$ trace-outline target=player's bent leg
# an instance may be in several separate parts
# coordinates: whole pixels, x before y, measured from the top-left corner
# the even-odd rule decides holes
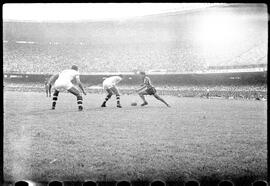
[[[120,95],[118,95],[120,94],[116,95],[117,105],[118,108],[122,108],[121,104],[120,103]]]
[[[49,97],[51,97],[51,90],[49,86],[48,91]]]
[[[113,93],[110,89],[106,89],[107,93],[108,93],[106,97],[104,102],[102,103],[101,107],[106,107],[106,102],[110,99],[113,94]]]
[[[74,95],[76,96],[80,95],[80,91],[76,88],[74,86],[70,88],[69,87],[68,92],[69,92]]]
[[[143,101],[144,102],[140,105],[143,106],[144,106],[148,104],[148,102],[146,100],[144,95],[148,95],[149,94],[145,91],[140,92],[138,93],[141,98]]]
[[[118,108],[122,108],[121,104],[120,103],[120,94],[117,88],[115,87],[111,88],[111,89],[116,96],[117,106]]]
[[[83,102],[83,98],[81,94],[77,88],[73,87],[72,86],[69,90],[68,88],[68,92],[69,92],[76,96],[77,98],[77,102],[79,111],[82,111],[83,109],[83,105],[82,107]]]
[[[83,99],[81,95],[78,95],[77,98],[77,102],[79,111],[82,111],[83,109],[82,103],[84,102],[82,102],[83,100]]]
[[[56,106],[56,103],[58,99],[59,91],[55,89],[52,100],[53,100],[52,103],[52,109],[54,110]]]
[[[45,87],[46,96],[47,98],[49,94],[48,91],[48,86],[46,84]]]
[[[159,100],[164,103],[167,107],[170,107],[170,105],[163,99],[158,95],[156,94],[157,93],[153,94],[155,98]]]

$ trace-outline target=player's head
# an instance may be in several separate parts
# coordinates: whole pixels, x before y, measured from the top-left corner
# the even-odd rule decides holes
[[[76,65],[72,65],[71,69],[78,71],[78,66]]]

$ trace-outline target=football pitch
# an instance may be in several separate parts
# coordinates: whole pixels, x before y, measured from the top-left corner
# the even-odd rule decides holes
[[[89,180],[152,180],[156,179],[169,180],[175,180],[228,179],[233,180],[234,178],[267,179],[267,102],[261,101],[191,98],[182,98],[170,96],[162,96],[172,107],[168,108],[162,103],[152,97],[146,97],[149,103],[147,107],[131,106],[131,102],[142,103],[138,95],[124,95],[120,97],[123,108],[116,108],[116,101],[115,96],[109,101],[106,108],[100,108],[106,94],[89,94],[84,97],[84,111],[80,112],[77,109],[76,97],[67,93],[60,93],[55,111],[50,109],[51,105],[51,98],[46,98],[45,93],[33,92],[26,92],[4,91],[4,177],[6,181],[29,180],[35,181],[72,180],[84,181]]]

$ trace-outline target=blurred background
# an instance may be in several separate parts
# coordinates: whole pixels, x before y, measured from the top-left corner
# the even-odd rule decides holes
[[[256,86],[258,81],[265,91],[266,89],[267,55],[268,51],[268,20],[267,5],[261,4],[191,3],[166,3],[106,4],[95,4],[78,4],[67,6],[67,4],[37,4],[36,6],[29,4],[12,5],[6,4],[3,8],[3,65],[4,73],[39,74],[53,74],[69,67],[73,64],[77,64],[81,73],[87,75],[91,74],[122,73],[131,74],[142,70],[150,74],[158,74],[169,75],[174,74],[219,73],[223,74],[222,78],[226,77],[230,82],[225,84],[233,84],[232,79],[237,80],[242,79],[242,83],[249,79],[257,79],[256,83],[245,83],[251,86]],[[161,86],[160,81],[167,82],[185,78],[181,76],[174,76],[164,81],[164,76],[158,78],[155,83]],[[250,75],[243,77],[239,75],[225,75],[233,72],[256,72],[256,76]],[[208,83],[214,81],[218,77],[208,77]],[[221,85],[220,81],[216,81],[214,86]],[[191,82],[190,78],[186,78],[187,85]]]
[[[97,72],[129,72],[137,69],[144,70],[164,70],[170,72],[186,72],[204,70],[213,66],[234,66],[245,65],[266,66],[267,62],[268,21],[267,8],[265,4],[224,4],[198,9],[149,15],[132,18],[125,20],[75,21],[71,22],[27,21],[4,20],[3,24],[4,56],[4,71],[34,72],[45,73],[53,73],[68,67],[72,64],[78,64],[82,73]]]

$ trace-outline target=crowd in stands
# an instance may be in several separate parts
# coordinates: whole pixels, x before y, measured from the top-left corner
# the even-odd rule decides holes
[[[5,43],[4,46],[4,71],[32,72],[39,73],[53,73],[69,67],[72,64],[77,64],[80,68],[82,73],[95,72],[120,72],[118,71],[130,72],[139,69],[145,70],[154,69],[166,69],[167,71],[180,72],[201,70],[204,69],[204,59],[190,46],[178,48],[167,43],[163,43],[158,45],[154,43],[128,45],[104,45],[94,46],[81,44],[73,45],[52,45]]]
[[[208,86],[210,87],[204,86],[197,86],[188,85],[184,86],[157,86],[156,89],[160,95],[168,95],[180,97],[192,97],[213,98],[236,99],[240,99],[263,100],[267,100],[267,85],[236,86]],[[43,92],[45,94],[44,84],[38,83],[7,83],[7,82],[3,84],[6,91],[24,91],[22,92],[33,91]],[[119,89],[122,95],[126,95],[135,94],[134,89],[138,88],[138,86],[121,86],[120,84]],[[100,94],[104,94],[106,93],[100,84],[96,86],[86,86],[86,91],[90,93]]]
[[[215,37],[206,39],[202,33],[205,13],[209,13],[207,9],[196,12],[191,12],[167,14],[160,14],[122,21],[100,21],[66,22],[23,22],[3,21],[3,52],[4,72],[17,71],[17,72],[42,73],[53,73],[58,72],[75,64],[79,65],[81,73],[100,72],[112,72],[141,70],[164,69],[170,72],[182,72],[203,71],[207,70],[207,66],[216,66],[258,64],[266,64],[268,47],[267,39],[268,33],[267,25],[268,21],[266,7],[258,7],[256,6],[231,7],[234,13],[236,23],[232,19],[232,25],[227,24],[228,30],[232,26],[232,33],[225,37],[220,32],[220,40],[214,41]],[[225,12],[217,15],[227,15],[228,11],[226,7]]]
[[[236,86],[226,86],[222,85],[216,86],[208,86],[208,87],[203,85],[201,86],[188,85],[184,86],[163,86],[157,87],[157,89],[160,95],[169,95],[181,97],[217,97],[231,99],[257,99],[255,98],[263,99],[267,99],[267,89],[266,85],[260,85],[242,86],[244,85]],[[133,94],[134,92],[132,90],[137,87],[123,87],[123,91],[124,89],[127,94]]]
[[[232,60],[232,63],[237,65],[238,64],[252,64],[253,61],[257,61],[259,64],[259,62],[263,64],[267,64],[267,54],[266,50],[267,48],[267,44],[268,43],[264,42],[258,45],[253,46],[247,50],[242,53]]]
[[[265,38],[267,37],[259,36],[249,35],[246,40],[233,43],[230,45],[225,45],[217,49],[216,50],[211,47],[206,47],[201,49],[201,53],[204,57],[206,63],[211,64],[210,66],[237,66],[253,64],[267,64],[267,58],[268,44],[266,39]]]
[[[73,64],[77,64],[80,68],[81,73],[102,72],[131,72],[137,69],[141,70],[164,69],[169,72],[182,72],[203,71],[207,70],[207,66],[205,65],[208,59],[203,55],[200,54],[198,49],[192,46],[187,44],[179,46],[175,46],[170,43],[151,43],[139,44],[111,45],[107,44],[103,45],[76,44],[39,44],[35,43],[31,44],[27,43],[4,43],[4,51],[3,56],[4,68],[4,72],[41,73],[55,73],[69,67]],[[236,64],[247,64],[243,62],[249,61],[251,63],[266,63],[266,56],[262,56],[264,53],[264,45],[260,45],[251,49],[246,53],[240,55],[234,59]]]

